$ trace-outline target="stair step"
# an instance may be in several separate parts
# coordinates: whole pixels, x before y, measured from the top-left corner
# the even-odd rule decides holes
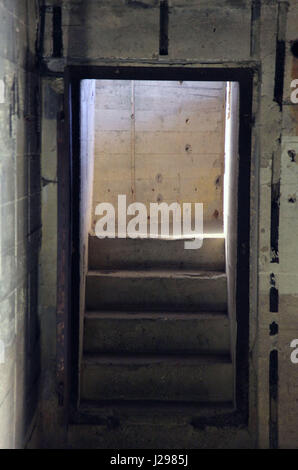
[[[113,239],[100,239],[93,235],[89,235],[89,266],[90,270],[105,269],[159,268],[165,266],[169,268],[190,269],[194,268],[221,271],[225,270],[225,242],[224,238],[208,238],[204,239],[202,247],[196,250],[184,249],[184,240],[139,239],[121,239],[117,238]]]
[[[154,313],[90,312],[86,312],[84,330],[84,352],[89,353],[100,353],[104,352],[115,353],[148,353],[152,352],[159,353],[211,353],[223,354],[229,352],[230,342],[229,320],[225,313]]]
[[[176,356],[154,356],[146,355],[130,356],[97,355],[99,356],[85,356],[82,361],[81,400],[85,401],[110,400],[144,400],[214,402],[231,402],[233,398],[233,367],[229,357]]]
[[[109,449],[113,450],[132,449],[160,449],[179,450],[184,449],[183,455],[186,454],[185,450],[192,449],[254,449],[253,439],[246,426],[233,425],[217,426],[214,424],[211,426],[203,426],[197,429],[191,423],[181,424],[158,424],[154,423],[124,424],[119,425],[111,419],[108,424],[97,425],[75,424],[70,424],[68,430],[68,449]]]
[[[101,271],[88,271],[86,282],[86,310],[93,310],[111,309],[118,310],[125,305],[126,309],[166,310],[201,311],[226,311],[227,303],[227,285],[226,274],[222,272],[208,271],[155,270],[135,271],[131,270],[115,271],[101,270]]]
[[[95,424],[111,423],[139,425],[149,424],[168,425],[182,425],[192,423],[197,427],[201,424],[210,425],[216,420],[218,426],[221,423],[235,422],[236,418],[234,404],[230,402],[226,403],[210,403],[184,402],[136,401],[123,401],[81,402],[79,407],[76,413],[73,417],[74,422],[78,423]]]

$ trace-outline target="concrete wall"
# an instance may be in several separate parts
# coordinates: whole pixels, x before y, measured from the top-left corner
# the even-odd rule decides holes
[[[286,198],[295,191],[287,176],[280,178],[280,172],[282,143],[298,137],[298,107],[290,101],[291,80],[298,77],[298,59],[291,54],[291,42],[297,38],[298,5],[296,0],[285,1],[216,0],[211,4],[209,0],[174,0],[170,1],[169,32],[169,55],[159,57],[159,8],[156,0],[128,1],[65,0],[58,3],[62,6],[62,28],[63,50],[60,58],[52,57],[51,28],[45,29],[48,40],[45,49],[45,68],[51,76],[43,79],[45,83],[56,83],[66,64],[118,65],[122,63],[137,65],[142,64],[167,65],[225,67],[252,66],[256,71],[254,86],[253,121],[252,125],[253,137],[251,179],[250,320],[250,377],[249,390],[250,406],[249,417],[251,434],[254,439],[254,445],[260,447],[297,447],[297,425],[298,413],[297,390],[297,366],[291,363],[289,341],[297,336],[297,251],[294,240],[298,237],[298,226],[289,223],[288,210],[294,211],[295,205]],[[277,399],[269,380],[270,364],[269,356],[272,350],[278,351],[278,367]],[[44,313],[50,303],[53,315],[55,308],[55,283],[47,288],[47,300],[42,306]],[[278,43],[280,51],[285,46],[286,65],[284,74],[281,66],[276,71],[276,47]],[[274,312],[270,303],[270,293],[273,281],[279,292],[278,312]],[[43,265],[55,268],[52,255],[45,242],[43,246]],[[55,330],[47,329],[48,342],[53,346],[55,342]],[[56,193],[48,194],[47,204],[56,207]],[[53,403],[58,403],[52,386],[47,388],[47,398],[53,397]],[[270,326],[274,320],[279,326],[278,334],[270,334]],[[280,207],[279,221],[271,215],[278,210],[280,194],[284,199]],[[279,237],[273,236],[277,227],[281,228]],[[285,146],[284,159],[289,157]],[[55,144],[55,132],[50,137]],[[284,90],[280,87],[284,77]],[[278,442],[273,436],[278,434]]]
[[[235,364],[235,357],[237,333],[236,306],[236,294],[237,286],[236,282],[237,278],[237,240],[238,218],[238,200],[236,196],[238,191],[239,159],[239,99],[239,85],[235,82],[228,82],[226,92],[226,101],[225,144],[225,163],[224,186],[224,221],[226,242],[225,246],[226,252],[226,266],[227,278],[228,300],[228,312],[231,320],[230,324],[231,328],[231,353]]]
[[[0,0],[0,35],[1,41],[0,64],[0,212],[0,344],[4,349],[0,364],[0,448],[19,448],[25,445],[32,432],[37,404],[38,381],[40,366],[40,354],[38,306],[38,255],[41,237],[40,196],[40,133],[39,114],[40,98],[39,75],[35,69],[35,46],[37,26],[39,19],[38,3],[32,0]]]
[[[94,172],[94,138],[95,134],[94,130],[95,120],[95,101],[96,93],[95,80],[83,80],[81,83],[81,104],[80,108],[81,126],[81,194],[80,209],[81,213],[80,228],[80,313],[81,323],[80,327],[81,337],[80,345],[82,346],[83,323],[85,308],[85,279],[88,268],[88,235],[91,229],[92,204]],[[82,353],[80,346],[80,358]],[[78,362],[81,364],[81,360]]]
[[[204,233],[223,233],[223,182],[224,160],[224,102],[225,88],[223,82],[131,81],[104,80],[97,81],[96,96],[95,139],[95,163],[93,207],[92,215],[93,221],[92,228],[98,218],[95,214],[95,206],[101,202],[110,202],[117,208],[117,194],[126,194],[128,204],[135,202],[146,204],[148,215],[150,211],[150,203],[161,202],[171,203],[198,202],[204,204]]]
[[[56,377],[56,325],[57,303],[57,230],[58,226],[57,159],[57,120],[63,106],[63,97],[64,85],[62,79],[43,78],[42,83],[42,124],[41,129],[42,137],[41,141],[42,149],[41,160],[42,196],[42,208],[41,212],[42,224],[42,244],[40,256],[39,299],[40,323],[41,331],[45,333],[41,337],[41,351],[42,365],[40,381],[41,385],[40,389],[41,395],[40,408],[42,421],[38,424],[42,425],[43,443],[49,447],[57,440],[62,439],[59,433],[60,428],[58,424],[60,416],[57,412]]]

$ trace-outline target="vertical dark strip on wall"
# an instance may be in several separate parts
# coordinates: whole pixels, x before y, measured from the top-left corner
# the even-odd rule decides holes
[[[43,54],[44,44],[45,24],[46,7],[41,5],[40,10],[40,17],[38,30],[36,40],[36,51],[37,65],[41,64]]]
[[[58,262],[57,281],[57,306],[56,321],[57,341],[56,345],[57,381],[56,386],[59,406],[63,407],[67,412],[68,402],[68,384],[67,373],[68,369],[67,365],[68,361],[67,351],[68,337],[68,320],[69,302],[68,293],[70,282],[70,267],[67,262],[70,255],[70,214],[66,209],[70,203],[70,194],[66,189],[69,185],[69,175],[70,171],[69,164],[69,160],[64,156],[69,152],[68,131],[62,109],[57,118],[57,138],[58,178],[59,182],[58,187],[58,247],[57,245],[59,264]]]
[[[71,102],[72,116],[77,117],[71,121],[71,193],[72,214],[71,235],[71,305],[69,322],[72,340],[71,359],[69,362],[71,371],[71,385],[70,396],[72,407],[77,405],[79,393],[79,340],[80,300],[80,196],[81,189],[80,158],[80,151],[81,147],[80,140],[81,112],[80,102],[81,98],[80,88],[81,84],[80,79],[75,78],[71,82]]]
[[[270,406],[269,429],[269,433],[270,449],[278,449],[278,351],[273,350],[270,352],[269,363],[269,392]]]
[[[271,287],[270,290],[270,312],[274,313],[278,313],[278,302],[279,296],[278,289],[275,288],[277,287]]]
[[[250,248],[249,244],[250,222],[250,196],[251,140],[253,73],[251,72],[244,77],[238,80],[240,85],[240,110],[239,133],[239,153],[240,157],[239,162],[238,191],[238,207],[242,207],[238,212],[238,223],[237,236],[238,240],[237,253],[237,292],[236,296],[237,308],[236,312],[237,322],[237,331],[236,354],[237,358],[236,377],[236,402],[237,408],[243,415],[246,422],[248,421],[248,394],[249,372],[248,366],[249,360],[248,355],[249,333],[249,305],[250,301],[248,288],[249,284],[249,256]]]
[[[270,235],[271,247],[271,263],[279,263],[279,215],[280,193],[280,184],[279,180],[276,184],[272,182],[271,187],[271,231]]]
[[[61,7],[53,7],[53,57],[62,57],[63,50],[62,31],[62,12]]]
[[[277,26],[276,49],[275,71],[274,94],[274,101],[279,105],[280,111],[282,111],[283,101],[284,80],[285,62],[285,47],[286,27],[286,23],[288,10],[288,6],[287,2],[278,2]]]
[[[276,54],[275,71],[274,94],[274,100],[279,106],[281,112],[282,108],[284,81],[284,77],[285,57],[285,41],[277,39],[276,46]]]
[[[168,55],[168,32],[169,14],[168,1],[166,0],[161,0],[160,3],[160,39],[159,54],[162,55]]]
[[[276,284],[275,277],[274,273],[271,273],[270,278],[270,286],[271,284],[270,293],[270,312],[274,313],[278,313],[279,301],[279,293],[277,287],[276,289]]]
[[[259,45],[260,20],[261,3],[260,0],[252,0],[251,9],[251,27],[250,48],[250,52],[251,56],[253,56],[258,53]]]

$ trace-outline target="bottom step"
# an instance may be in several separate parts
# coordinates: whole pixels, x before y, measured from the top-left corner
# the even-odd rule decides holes
[[[231,361],[226,357],[170,356],[107,356],[103,355],[84,357],[82,365],[81,396],[82,401],[115,400],[150,400],[173,401],[216,402],[233,402],[233,367]]]
[[[74,418],[75,422],[69,426],[68,439],[68,448],[77,449],[180,449],[253,449],[252,440],[244,424],[245,420],[235,410],[232,404],[223,404],[203,405],[195,403],[159,402],[116,402],[81,403],[78,414]]]
[[[179,425],[149,424],[134,424],[124,423],[117,427],[102,425],[70,425],[68,429],[68,448],[73,449],[182,449],[252,449],[253,445],[252,440],[247,429],[240,426],[208,426],[202,429],[198,429],[188,423]]]
[[[192,402],[181,402],[141,401],[123,401],[81,402],[79,409],[73,417],[73,422],[80,424],[104,424],[116,427],[122,425],[123,423],[133,425],[141,424],[170,425],[180,425],[192,424],[196,427],[199,426],[216,424],[234,424],[239,421],[239,417],[235,410],[233,403],[225,403],[203,404]]]

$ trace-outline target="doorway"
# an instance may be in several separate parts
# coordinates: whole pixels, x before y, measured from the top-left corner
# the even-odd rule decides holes
[[[189,84],[190,88],[194,89],[198,83],[203,83],[200,88],[208,91],[208,82],[212,90],[219,90],[215,85],[219,82],[218,78],[222,79],[222,86],[224,90],[224,99],[228,106],[224,106],[224,112],[222,122],[223,135],[229,135],[231,145],[225,147],[222,155],[230,156],[237,153],[237,159],[232,163],[233,159],[231,157],[225,169],[223,164],[220,175],[217,168],[217,174],[214,182],[214,175],[207,172],[202,185],[206,182],[208,173],[216,188],[222,188],[217,192],[218,198],[216,204],[219,209],[214,209],[212,213],[213,219],[209,219],[214,223],[209,225],[209,236],[205,239],[212,239],[212,234],[216,240],[222,238],[228,240],[231,232],[231,227],[237,227],[229,241],[225,245],[227,251],[230,248],[231,255],[225,253],[225,259],[230,260],[228,267],[234,275],[230,277],[231,281],[227,293],[232,300],[229,304],[229,310],[234,309],[235,321],[230,321],[231,337],[230,350],[235,368],[235,372],[236,392],[233,398],[237,411],[241,410],[245,414],[247,407],[247,379],[248,375],[247,364],[248,336],[248,256],[244,256],[243,245],[248,251],[249,231],[249,165],[250,157],[249,152],[250,146],[243,146],[244,139],[240,141],[239,147],[237,143],[239,135],[245,136],[245,142],[250,144],[250,131],[247,119],[247,113],[251,106],[251,95],[247,93],[247,87],[251,86],[251,75],[250,71],[238,70],[225,71],[221,70],[216,75],[213,70],[177,69],[167,70],[147,69],[137,69],[128,67],[126,68],[107,68],[99,70],[95,73],[89,69],[89,75],[94,79],[98,79],[101,86],[105,80],[114,81],[116,76],[117,82],[113,82],[123,86],[126,81],[132,96],[132,81],[134,84],[134,92],[137,79],[144,79],[142,84],[138,84],[140,89],[151,86],[160,79],[163,80],[163,86],[167,83],[183,90],[183,84]],[[78,266],[72,273],[72,281],[73,285],[84,282],[84,274],[82,277],[82,268],[87,270],[88,257],[84,249],[86,250],[86,239],[82,240],[82,231],[79,229],[82,218],[78,209],[82,206],[82,195],[84,191],[79,183],[83,181],[82,175],[87,175],[88,172],[82,158],[83,153],[88,154],[88,150],[86,144],[92,142],[92,139],[85,139],[82,134],[82,126],[84,121],[80,98],[80,91],[86,77],[86,71],[71,71],[72,93],[71,98],[72,110],[71,115],[73,120],[72,123],[72,136],[73,140],[72,151],[72,187],[74,191],[73,208],[76,215],[73,219],[73,230],[71,234],[77,248],[74,252],[72,259],[73,267]],[[80,386],[79,381],[81,359],[83,352],[83,329],[82,309],[84,310],[85,301],[80,294],[82,291],[82,284],[80,289],[76,289],[76,295],[72,297],[72,331],[75,332],[74,341],[69,343],[72,354],[72,360],[77,364],[75,372],[72,377],[70,390],[73,392],[75,407],[79,403],[78,399]],[[130,165],[127,165],[128,177],[126,182],[129,186],[130,192],[129,197],[137,198],[138,193],[136,188],[138,183],[140,188],[146,187],[153,193],[157,193],[156,196],[162,195],[162,191],[158,192],[158,187],[161,183],[160,174],[163,179],[163,171],[159,168],[154,173],[155,179],[153,185],[153,172],[150,176],[150,167],[151,157],[146,156],[139,160],[134,148],[134,159],[130,158]],[[245,201],[244,205],[247,211],[243,210],[239,213],[237,206],[230,201],[240,200],[234,197],[230,198],[229,202],[225,202],[226,212],[224,212],[223,195],[224,194],[223,187],[236,189],[233,185],[241,183],[241,189],[237,192],[245,195]],[[127,129],[131,138],[134,134],[134,143],[135,145],[136,130],[146,126],[146,121],[145,116],[138,125],[137,118],[137,113],[131,112],[129,116],[130,129]],[[195,159],[192,144],[187,142],[183,147],[183,151],[193,164],[191,168],[195,168],[196,163],[200,169],[204,165]],[[177,185],[177,174],[175,174],[175,168],[177,171],[177,162],[173,166],[174,172],[171,183],[173,188],[177,188],[181,191],[181,186]],[[101,199],[114,193],[108,186],[104,190],[104,185],[99,185],[100,190],[107,192],[99,197]],[[93,82],[93,90],[89,96],[90,99],[94,98],[94,108],[96,108],[96,82]],[[192,190],[198,189],[198,185],[191,184],[192,174],[190,170],[188,184],[184,185],[188,189],[193,186]],[[144,168],[148,168],[149,170],[147,183],[142,176],[141,172],[138,177],[138,171],[142,172]],[[190,126],[192,119],[182,113],[183,119],[185,126]],[[206,127],[210,124],[211,111],[207,119],[202,121],[202,125]],[[173,249],[174,253],[169,250],[168,257],[173,260],[176,256],[177,250]],[[143,111],[148,114],[151,112],[148,106],[152,101],[149,97],[148,104]],[[146,204],[149,200],[148,193],[141,194]],[[181,165],[181,170],[187,170],[186,159]],[[116,252],[116,257],[119,261],[119,255],[124,250],[111,250]],[[162,138],[158,147],[165,144],[165,139]],[[150,255],[147,261],[150,265],[155,260],[150,260]],[[240,301],[244,308],[241,308],[241,316],[239,312]],[[130,98],[130,105],[135,107],[136,105]],[[79,122],[75,125],[79,115],[82,117]],[[149,138],[147,146],[152,144],[152,140]],[[105,165],[104,159],[101,159],[100,165]],[[239,250],[239,244],[241,240],[242,250]],[[226,84],[227,80],[232,81],[233,78],[233,83]],[[94,190],[92,204],[100,201],[94,201]],[[161,88],[157,84],[155,91]],[[89,167],[91,175],[92,173],[92,165]],[[206,261],[210,260],[210,256],[206,256]],[[155,132],[160,132],[160,129],[155,128]],[[226,215],[225,228],[223,222]],[[208,219],[204,226],[208,227]],[[247,325],[247,328],[243,330],[243,325]],[[91,227],[94,220],[90,219]],[[231,116],[236,116],[234,122]],[[102,175],[103,166],[99,172]],[[81,179],[76,179],[80,173]],[[159,128],[162,121],[159,119]],[[78,199],[75,205],[74,198]],[[122,158],[119,162],[121,168]],[[196,92],[200,89],[197,85]],[[131,126],[131,121],[134,121],[133,126]],[[172,199],[177,201],[177,196]],[[165,86],[162,93],[165,94]],[[96,169],[92,175],[96,175]],[[111,177],[107,181],[112,182]],[[121,183],[126,180],[123,177]],[[152,253],[151,248],[147,252]],[[81,343],[81,349],[77,346]],[[90,108],[90,101],[88,108],[90,112]],[[80,122],[80,131],[78,134],[79,126]],[[127,257],[129,258],[130,254],[128,252]],[[103,108],[101,113],[107,108]],[[81,275],[77,272],[81,270]],[[242,364],[246,364],[245,369]],[[240,115],[240,121],[237,119]],[[238,104],[240,102],[239,111]],[[105,122],[109,122],[108,118]],[[182,138],[183,142],[186,138]],[[89,201],[91,197],[89,193]],[[242,384],[246,383],[246,387]],[[89,132],[91,128],[89,125]]]

